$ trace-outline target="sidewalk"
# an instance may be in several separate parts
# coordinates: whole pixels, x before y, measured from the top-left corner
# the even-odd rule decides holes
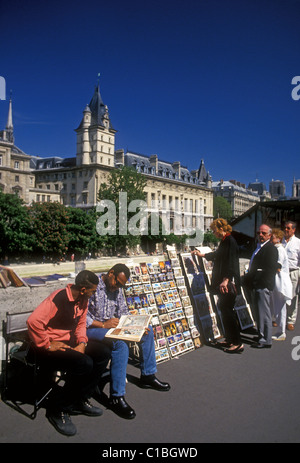
[[[300,439],[299,362],[292,359],[292,351],[300,353],[300,348],[292,344],[292,339],[300,335],[300,324],[294,332],[287,332],[287,341],[274,343],[272,349],[258,350],[249,347],[254,336],[245,333],[245,352],[240,355],[229,355],[218,349],[206,346],[173,360],[158,365],[158,378],[170,382],[172,389],[166,393],[140,389],[136,384],[140,371],[132,365],[128,366],[127,400],[137,413],[135,420],[127,421],[118,417],[109,410],[104,410],[103,416],[98,418],[90,418],[83,416],[71,417],[79,432],[73,438],[67,438],[57,433],[45,417],[45,411],[41,408],[36,419],[32,421],[0,402],[1,423],[0,428],[0,443],[97,443],[102,445],[96,447],[98,457],[100,449],[115,444],[135,444],[142,443],[146,445],[175,443],[176,448],[185,444],[214,443],[299,443]]]

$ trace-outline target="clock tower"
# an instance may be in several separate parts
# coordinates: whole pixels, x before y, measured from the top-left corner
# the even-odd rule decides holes
[[[115,137],[116,132],[111,123],[107,105],[104,105],[100,93],[99,82],[95,89],[94,94],[90,102],[83,111],[83,117],[79,126],[76,130],[77,136],[77,145],[76,166],[99,165],[114,167]]]

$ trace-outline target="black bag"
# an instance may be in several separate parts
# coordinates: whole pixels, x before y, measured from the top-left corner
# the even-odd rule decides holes
[[[231,281],[229,281],[227,286],[228,290],[228,292],[227,293],[223,293],[220,291],[220,287],[217,288],[217,290],[216,294],[220,296],[221,295],[229,294],[232,295],[236,296],[237,294],[237,289],[235,283],[234,283]]]

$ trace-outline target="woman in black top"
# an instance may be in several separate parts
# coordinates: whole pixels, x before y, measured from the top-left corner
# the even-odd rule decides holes
[[[226,353],[243,353],[244,347],[241,340],[240,331],[236,315],[234,311],[234,306],[236,297],[241,291],[239,260],[239,252],[237,243],[231,234],[232,229],[225,219],[220,218],[212,221],[211,228],[215,236],[221,240],[220,244],[216,251],[206,254],[202,254],[197,250],[192,253],[214,262],[211,285],[211,291],[219,297],[218,303],[222,316],[225,334],[225,341],[220,343]]]

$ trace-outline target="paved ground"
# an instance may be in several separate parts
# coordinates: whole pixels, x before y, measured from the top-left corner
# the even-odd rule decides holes
[[[131,421],[123,420],[107,409],[100,418],[91,418],[80,416],[72,418],[78,429],[77,435],[71,438],[67,438],[57,433],[45,418],[44,410],[40,410],[36,419],[32,421],[0,402],[1,423],[0,428],[0,443],[98,443],[102,449],[105,444],[133,444],[143,443],[147,445],[175,443],[177,447],[185,444],[214,443],[268,443],[300,443],[300,420],[299,377],[300,361],[293,360],[292,351],[295,358],[300,357],[300,326],[293,333],[289,332],[286,341],[274,344],[271,350],[257,350],[250,347],[252,335],[246,334],[245,352],[241,355],[229,355],[217,349],[206,346],[198,350],[159,365],[158,370],[158,377],[171,383],[172,387],[171,392],[165,393],[140,389],[134,382],[139,376],[139,370],[132,365],[128,367],[127,401],[136,409],[137,417]],[[299,346],[291,344],[293,339]]]

